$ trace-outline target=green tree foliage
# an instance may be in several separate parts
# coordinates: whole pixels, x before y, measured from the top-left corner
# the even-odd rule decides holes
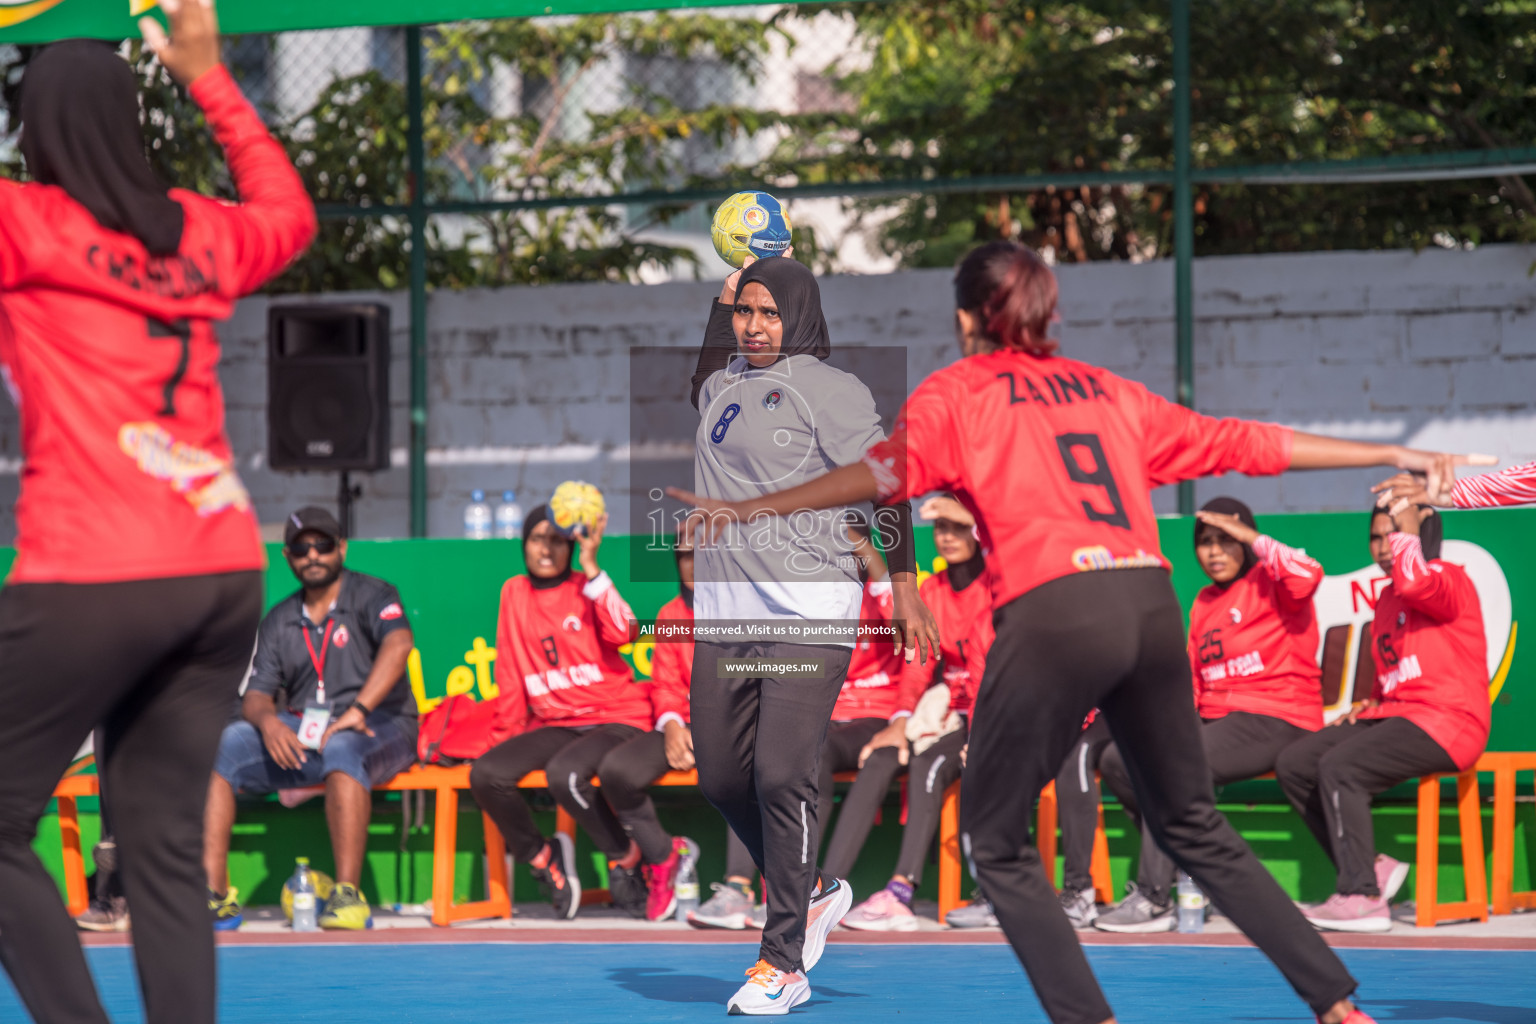
[[[706,96],[680,100],[702,71],[718,81],[751,80],[779,29],[760,20],[657,11],[649,14],[459,23],[424,31],[423,123],[428,172],[422,186],[430,201],[613,194],[698,179],[701,160],[723,172],[728,146],[780,122],[779,114]],[[488,286],[552,281],[635,280],[644,269],[695,265],[694,251],[637,238],[643,229],[678,215],[684,206],[649,209],[639,224],[607,207],[574,207],[436,218],[429,222],[428,281],[435,287]],[[266,111],[272,130],[288,149],[314,200],[323,207],[408,205],[412,186],[408,169],[408,114],[403,74],[372,70],[329,82],[309,108],[287,118]],[[409,227],[401,214],[323,219],[318,240],[270,290],[311,291],[400,287],[409,261]],[[144,93],[146,146],[164,181],[226,197],[234,195],[221,156],[196,106],[137,45],[131,51]],[[0,58],[14,104],[16,73],[31,52],[15,48]],[[511,83],[521,91],[521,103],[509,114],[502,93]],[[7,173],[22,174],[18,155],[12,152]]]
[[[1046,4],[1001,0],[900,0],[890,3],[829,5],[858,21],[860,46],[829,72],[857,105],[851,113],[809,116],[765,172],[802,182],[1160,168],[1171,167],[1171,52],[1167,4],[1114,0]],[[1472,0],[1202,0],[1192,10],[1193,143],[1196,166],[1254,165],[1525,145],[1536,133],[1532,55],[1536,45],[1536,3]],[[1208,186],[1196,195],[1198,253],[1207,254],[1459,244],[1536,239],[1536,200],[1526,182],[1510,178],[1386,184]],[[908,265],[946,265],[975,240],[1011,236],[1054,249],[1062,261],[1165,254],[1171,245],[1171,203],[1164,187],[1051,189],[1025,193],[933,194],[903,199],[877,232],[884,247]],[[869,200],[864,210],[888,214],[888,200]]]

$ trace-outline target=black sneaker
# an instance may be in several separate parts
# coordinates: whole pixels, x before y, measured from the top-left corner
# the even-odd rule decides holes
[[[646,919],[649,894],[649,888],[639,866],[627,868],[611,861],[608,866],[609,875],[608,886],[613,906],[624,911],[630,916],[637,919]]]
[[[569,836],[557,831],[548,842],[550,853],[549,859],[544,868],[531,867],[533,875],[554,907],[557,917],[563,919],[574,919],[581,905],[581,888],[576,873],[574,846]]]

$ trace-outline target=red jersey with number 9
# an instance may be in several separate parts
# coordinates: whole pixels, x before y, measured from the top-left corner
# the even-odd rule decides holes
[[[1252,475],[1278,474],[1289,466],[1292,432],[1280,426],[1202,416],[1153,394],[1143,386],[1092,365],[1068,359],[1001,351],[965,358],[929,376],[908,399],[889,438],[871,447],[863,459],[876,477],[882,503],[948,489],[976,515],[993,582],[993,606],[999,606],[1047,582],[1078,572],[1168,565],[1162,558],[1149,491],[1160,485],[1237,470]]]
[[[219,349],[211,321],[229,317],[235,301],[278,273],[308,244],[316,229],[315,212],[296,171],[222,66],[201,75],[190,90],[224,149],[242,204],[236,205],[176,189],[170,193],[186,214],[179,251],[152,257],[135,237],[105,229],[60,188],[0,181],[0,362],[20,413],[23,462],[12,582],[94,583],[258,569],[266,563],[249,497],[235,470],[224,428],[224,405],[217,371]]]

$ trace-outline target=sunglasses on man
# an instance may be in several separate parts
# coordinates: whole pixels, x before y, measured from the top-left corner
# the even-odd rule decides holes
[[[305,558],[312,551],[322,555],[327,555],[335,551],[338,545],[335,539],[327,537],[312,540],[296,539],[288,545],[288,552],[295,558]]]

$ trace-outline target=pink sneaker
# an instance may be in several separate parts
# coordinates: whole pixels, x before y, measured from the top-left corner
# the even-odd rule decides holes
[[[1374,864],[1375,877],[1381,897],[1385,901],[1390,902],[1404,884],[1410,869],[1410,865],[1379,853]]]
[[[653,922],[669,919],[675,914],[677,906],[675,884],[681,858],[680,839],[676,839],[670,856],[660,864],[642,866],[649,889],[646,911],[646,919]]]
[[[1383,898],[1354,894],[1349,895],[1336,893],[1323,903],[1303,911],[1303,916],[1319,929],[1349,932],[1388,932],[1391,928],[1391,918],[1387,901]]]
[[[865,901],[850,911],[841,921],[844,926],[855,930],[872,931],[913,931],[918,929],[919,924],[911,909],[887,889],[881,889]]]

